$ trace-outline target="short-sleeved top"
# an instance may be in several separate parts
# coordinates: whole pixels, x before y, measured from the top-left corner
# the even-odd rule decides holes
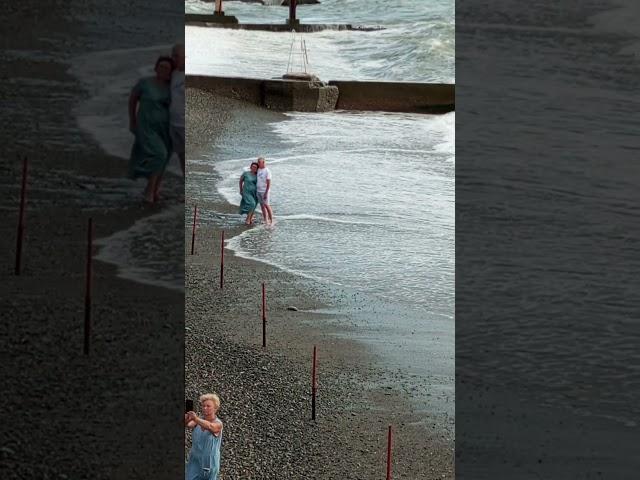
[[[170,122],[171,126],[179,128],[184,128],[185,124],[185,72],[176,70],[172,73],[171,82],[171,93],[170,116]]]
[[[267,186],[267,180],[271,180],[272,176],[268,168],[266,167],[262,169],[258,169],[257,174],[257,192],[262,193],[266,192]]]

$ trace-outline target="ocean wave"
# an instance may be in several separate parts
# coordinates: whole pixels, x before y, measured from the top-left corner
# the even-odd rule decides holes
[[[129,228],[115,233],[107,237],[97,239],[94,244],[99,247],[95,258],[100,261],[114,265],[118,268],[118,277],[145,284],[167,288],[184,292],[184,276],[176,276],[176,272],[184,269],[184,264],[180,265],[178,261],[184,258],[179,255],[168,258],[166,253],[180,251],[183,247],[183,234],[180,228],[176,237],[169,237],[169,241],[173,240],[173,244],[167,244],[167,236],[157,234],[160,228],[183,222],[183,205],[175,205],[149,217],[145,217],[137,221]],[[171,262],[172,257],[177,261]]]

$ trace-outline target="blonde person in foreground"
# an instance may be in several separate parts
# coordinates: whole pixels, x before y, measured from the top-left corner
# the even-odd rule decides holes
[[[186,427],[192,430],[192,446],[186,468],[185,480],[217,480],[220,467],[220,450],[222,439],[223,424],[217,416],[220,405],[220,398],[215,394],[205,394],[199,398],[203,414],[202,418],[192,411],[185,413],[185,421]]]

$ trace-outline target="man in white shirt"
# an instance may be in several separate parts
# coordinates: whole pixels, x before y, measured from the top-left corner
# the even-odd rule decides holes
[[[261,208],[264,221],[270,225],[273,221],[273,215],[271,207],[269,203],[269,198],[271,186],[271,174],[269,170],[266,166],[266,162],[263,157],[259,157],[258,160],[257,183],[257,195]]]
[[[170,133],[172,141],[173,150],[179,157],[183,174],[185,174],[185,49],[183,44],[176,44],[172,50],[172,56],[175,66],[171,80],[170,127]]]

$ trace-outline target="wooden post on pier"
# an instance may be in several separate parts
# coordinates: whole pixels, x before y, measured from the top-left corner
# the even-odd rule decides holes
[[[289,5],[289,24],[291,27],[295,27],[297,22],[296,15],[297,0],[290,0]]]

